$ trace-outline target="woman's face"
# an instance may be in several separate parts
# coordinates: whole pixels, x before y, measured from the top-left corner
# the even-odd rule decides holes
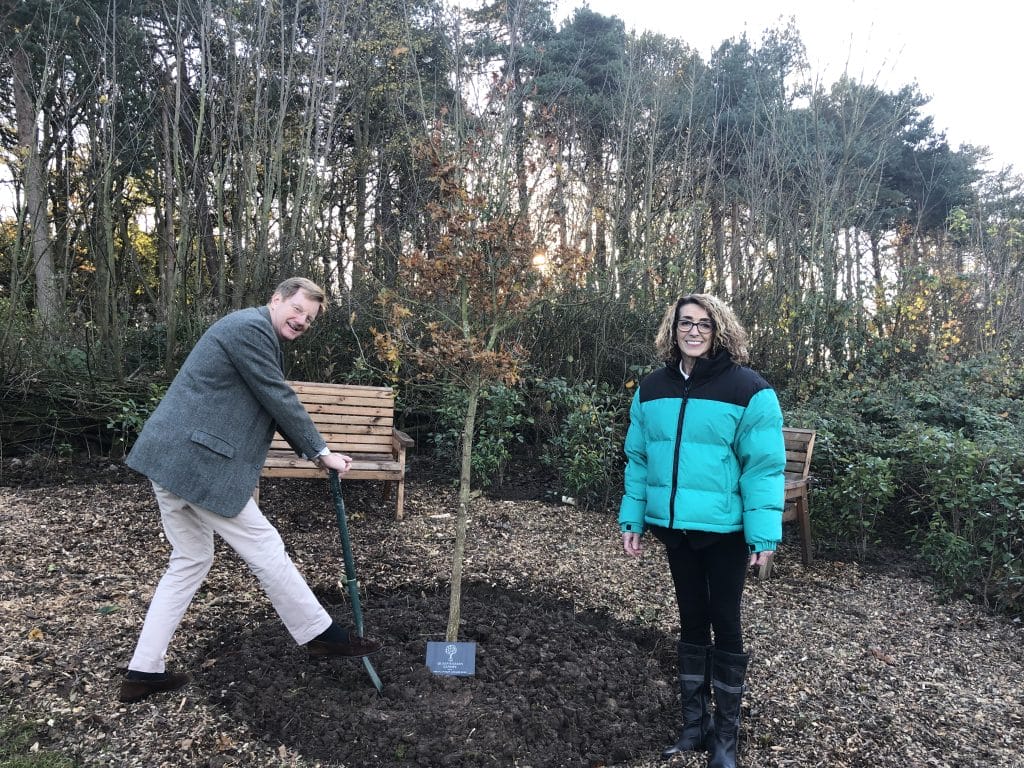
[[[714,338],[714,323],[706,310],[696,303],[686,303],[680,307],[677,312],[675,332],[676,336],[676,342],[683,356],[683,363],[686,368],[690,368],[695,358],[706,357],[710,352]]]

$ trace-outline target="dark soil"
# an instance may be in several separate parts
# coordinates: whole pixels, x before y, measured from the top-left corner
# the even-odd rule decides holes
[[[569,602],[535,599],[503,588],[476,583],[464,587],[462,609],[472,622],[460,640],[477,643],[475,677],[434,676],[424,665],[425,642],[444,638],[426,630],[447,625],[448,591],[405,588],[366,595],[373,621],[386,633],[388,648],[371,660],[385,687],[378,695],[361,664],[321,661],[311,665],[291,644],[274,615],[257,616],[254,627],[224,627],[205,654],[216,661],[193,694],[207,699],[266,738],[314,760],[332,764],[387,766],[403,763],[427,766],[538,765],[556,766],[593,765],[624,761],[642,754],[640,745],[659,742],[672,723],[673,695],[666,685],[652,686],[651,681],[672,678],[667,639],[658,631],[627,626],[604,614],[577,612]],[[338,616],[347,612],[338,590],[322,595]]]
[[[387,646],[371,660],[384,685],[379,693],[359,660],[311,660],[290,639],[246,567],[224,547],[173,641],[168,665],[190,670],[196,679],[186,689],[129,706],[116,702],[116,690],[167,555],[150,487],[115,461],[7,467],[0,492],[0,638],[0,717],[34,726],[39,750],[59,752],[86,766],[273,766],[373,768],[417,766],[595,767],[652,768],[677,728],[674,650],[677,617],[663,555],[655,543],[640,562],[622,557],[613,513],[592,513],[552,502],[561,495],[553,479],[518,471],[506,493],[485,494],[474,502],[466,559],[460,640],[475,643],[476,671],[472,677],[434,676],[425,665],[426,643],[445,638],[455,497],[453,485],[416,465],[408,490],[406,520],[396,522],[376,483],[343,483],[367,630]],[[1021,766],[1024,743],[1024,629],[965,602],[942,603],[912,568],[871,569],[822,557],[805,570],[786,546],[770,582],[749,581],[744,600],[746,635],[753,655],[740,740],[744,766]],[[281,481],[262,485],[262,505],[279,529],[294,559],[334,616],[352,617],[347,593],[338,585],[342,557],[326,482]],[[688,754],[672,766],[703,766],[707,758]]]

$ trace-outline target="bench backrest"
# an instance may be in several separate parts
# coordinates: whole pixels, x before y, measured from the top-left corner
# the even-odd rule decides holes
[[[393,388],[371,386],[289,381],[323,437],[332,451],[346,453],[381,453],[388,454],[392,452],[395,400]],[[271,450],[290,450],[289,446],[280,434],[275,434]]]
[[[783,432],[786,454],[786,464],[785,473],[787,477],[805,479],[809,476],[812,453],[816,434],[815,430],[792,428],[783,428]]]

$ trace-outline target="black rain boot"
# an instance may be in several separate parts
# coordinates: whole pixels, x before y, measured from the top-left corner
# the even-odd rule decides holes
[[[711,648],[686,643],[679,641],[678,646],[679,680],[683,726],[677,742],[663,751],[662,758],[667,759],[680,752],[695,751],[708,751],[711,738],[712,724],[709,703],[710,688],[708,671]]]
[[[739,732],[741,703],[747,667],[749,660],[749,654],[736,654],[713,649],[711,676],[715,702],[714,725],[711,752],[708,768],[737,768],[737,745]]]

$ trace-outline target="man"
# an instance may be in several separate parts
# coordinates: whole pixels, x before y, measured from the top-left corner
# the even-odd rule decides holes
[[[365,656],[379,649],[379,642],[352,634],[334,623],[312,592],[286,552],[281,537],[251,497],[275,430],[280,431],[299,455],[342,474],[350,468],[351,458],[330,450],[284,377],[281,342],[299,338],[323,309],[324,291],[305,278],[288,278],[277,287],[267,305],[233,312],[213,324],[202,336],[178,372],[161,403],[147,421],[127,460],[127,465],[148,477],[153,484],[166,537],[172,548],[169,565],[154,594],[119,696],[122,702],[138,701],[154,693],[179,689],[190,681],[189,674],[166,672],[164,657],[172,635],[213,563],[215,532],[230,545],[254,572],[292,637],[314,656]]]

